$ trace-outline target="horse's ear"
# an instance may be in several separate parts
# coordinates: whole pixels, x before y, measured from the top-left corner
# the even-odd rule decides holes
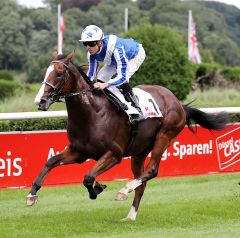
[[[67,63],[68,62],[71,61],[74,56],[74,52],[72,52],[68,54],[66,58]]]
[[[57,51],[53,51],[52,54],[52,58],[54,59],[58,56],[58,52]]]

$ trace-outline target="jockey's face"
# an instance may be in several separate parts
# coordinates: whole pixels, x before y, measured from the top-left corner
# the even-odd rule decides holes
[[[94,42],[84,42],[84,46],[87,48],[88,52],[92,55],[93,54],[97,54],[95,53],[99,52],[100,49],[102,45],[102,40]]]

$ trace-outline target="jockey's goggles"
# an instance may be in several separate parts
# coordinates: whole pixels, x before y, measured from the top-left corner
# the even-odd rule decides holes
[[[88,47],[92,47],[96,46],[98,41],[90,41],[88,42],[83,42],[83,44],[85,47],[90,46]]]

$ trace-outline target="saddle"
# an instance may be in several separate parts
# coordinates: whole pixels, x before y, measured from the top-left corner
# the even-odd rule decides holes
[[[133,107],[132,103],[127,101],[119,89],[113,90],[113,91],[106,88],[102,90],[102,92],[111,103],[121,112],[128,116],[129,122],[129,124],[135,124],[132,120],[134,115],[135,114],[139,113],[137,109]],[[145,118],[158,117],[162,117],[162,114],[159,109],[153,97],[148,93],[139,88],[133,88],[134,94],[139,98],[139,102],[140,106]],[[93,83],[87,76],[83,67],[78,67],[78,69],[82,76],[85,80],[90,86],[92,89],[93,87]]]
[[[118,110],[124,112],[125,114],[127,109],[128,111],[128,107],[125,103],[121,102],[121,100],[109,90],[105,88],[103,91],[104,95],[108,98],[108,100],[114,104]]]

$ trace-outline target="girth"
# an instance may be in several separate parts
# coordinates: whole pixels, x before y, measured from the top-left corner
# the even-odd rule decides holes
[[[108,99],[110,101],[116,106],[118,110],[123,112],[125,114],[127,113],[124,111],[128,109],[126,104],[122,103],[110,90],[106,89],[104,89],[103,92]],[[133,144],[137,134],[138,130],[138,123],[133,124],[129,123],[131,129],[130,130],[130,134],[126,148],[124,154],[124,156],[127,156]]]
[[[127,146],[123,155],[124,157],[127,156],[128,156],[128,154],[135,140],[136,136],[138,132],[138,125],[140,124],[136,123],[134,124],[130,124],[131,128],[130,135],[128,141]]]

